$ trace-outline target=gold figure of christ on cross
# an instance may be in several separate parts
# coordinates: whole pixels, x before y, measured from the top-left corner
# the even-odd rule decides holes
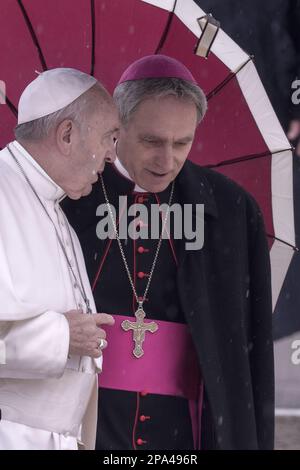
[[[144,355],[144,351],[142,345],[145,339],[145,332],[148,331],[152,333],[156,332],[158,330],[158,326],[155,322],[145,323],[143,321],[146,315],[142,308],[138,308],[136,312],[135,311],[136,322],[132,322],[128,320],[124,320],[121,325],[124,331],[133,330],[133,340],[135,344],[135,349],[134,347],[133,353],[136,358],[140,358]]]

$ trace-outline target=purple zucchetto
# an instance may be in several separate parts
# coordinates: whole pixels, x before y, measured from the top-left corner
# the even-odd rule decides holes
[[[124,82],[149,78],[178,78],[192,83],[198,86],[197,82],[187,67],[177,60],[168,56],[157,54],[159,55],[152,55],[146,56],[132,63],[124,72],[119,80],[118,85]]]

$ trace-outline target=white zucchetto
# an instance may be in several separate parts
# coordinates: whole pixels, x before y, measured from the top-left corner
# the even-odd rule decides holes
[[[85,73],[75,69],[69,68],[55,68],[42,73],[27,86],[20,97],[18,108],[18,125],[32,121],[58,111],[62,109],[70,104],[97,83],[97,79]]]

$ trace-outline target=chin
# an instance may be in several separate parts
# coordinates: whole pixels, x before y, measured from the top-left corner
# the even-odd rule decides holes
[[[70,199],[75,200],[81,199],[79,198],[83,195],[80,193],[67,193],[67,195]]]
[[[92,189],[92,184],[90,185],[82,191],[81,197],[82,196],[86,196],[90,194],[91,193],[93,188]]]
[[[142,175],[141,176],[140,181],[136,181],[137,184],[142,188],[152,193],[157,193],[162,192],[172,183],[173,179],[173,174],[172,176],[169,174],[161,178],[158,178],[154,177],[147,172],[146,172]]]
[[[157,184],[159,183],[153,184],[151,186],[151,184],[143,186],[140,187],[146,188],[148,192],[154,193],[158,193],[162,192],[169,186],[171,182],[166,182],[168,183],[163,183]]]
[[[83,189],[76,191],[71,191],[67,192],[67,196],[71,199],[76,200],[80,199],[82,197],[86,196],[90,194],[92,190],[92,185],[89,185]]]

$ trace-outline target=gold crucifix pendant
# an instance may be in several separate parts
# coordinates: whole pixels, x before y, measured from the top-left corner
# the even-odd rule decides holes
[[[146,315],[142,307],[139,307],[135,313],[136,322],[132,322],[128,320],[124,320],[121,325],[124,331],[133,330],[133,340],[135,344],[135,349],[134,347],[133,353],[136,358],[139,358],[143,356],[144,352],[142,345],[145,339],[145,332],[148,331],[152,333],[156,332],[158,330],[158,326],[155,322],[145,323],[143,321]]]

